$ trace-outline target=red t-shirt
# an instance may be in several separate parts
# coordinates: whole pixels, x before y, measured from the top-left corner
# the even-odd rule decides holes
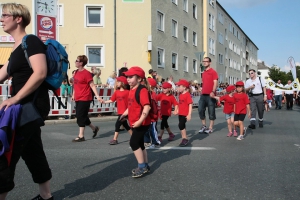
[[[111,98],[109,99],[114,102],[116,101],[117,103],[117,107],[118,113],[119,115],[123,114],[126,110],[128,105],[128,100],[129,90],[119,91],[121,90],[116,90],[113,94]]]
[[[140,106],[150,105],[148,94],[148,90],[146,88],[142,88],[140,91],[140,103],[139,105],[135,98],[135,93],[137,88],[136,88],[129,90],[128,101],[128,116],[129,124],[132,128],[132,124],[139,120],[143,110],[143,107]],[[148,113],[148,115],[144,121],[143,121],[142,125],[150,125],[151,123],[151,119],[149,115]]]
[[[91,88],[89,84],[93,79],[90,72],[88,70],[84,69],[81,71],[77,70],[73,78],[74,78],[73,86],[74,88],[75,94],[74,99],[75,97],[75,101],[91,101],[92,99],[92,93]]]
[[[272,90],[268,89],[266,89],[267,100],[272,100],[273,99],[273,95]]]
[[[223,101],[224,101],[224,107],[223,112],[226,114],[230,114],[234,112],[234,105],[235,101],[233,97],[232,97],[227,94],[227,95],[220,97],[220,102]]]
[[[180,96],[179,97],[178,115],[187,116],[189,112],[189,104],[192,104],[193,102],[192,97],[191,99],[191,94],[188,92],[187,92],[183,94],[178,95]]]
[[[202,94],[210,94],[213,90],[214,80],[218,80],[218,75],[216,71],[212,68],[211,68],[207,70],[205,70],[202,74]]]
[[[250,102],[247,94],[245,93],[235,93],[233,97],[234,97],[235,105],[235,114],[247,114],[247,109],[246,105],[250,104]]]
[[[157,96],[157,101],[160,101],[160,109],[161,115],[167,116],[171,116],[172,105],[176,106],[177,104],[178,106],[178,103],[175,98],[172,94],[168,95],[167,95],[163,93],[162,93],[158,95]]]

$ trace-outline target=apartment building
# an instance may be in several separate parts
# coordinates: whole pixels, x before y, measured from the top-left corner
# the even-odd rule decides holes
[[[220,78],[219,82],[233,82],[237,80],[246,78],[246,68],[255,68],[258,48],[254,44],[222,7],[219,3],[212,0],[87,0],[58,0],[57,38],[65,47],[68,53],[71,66],[70,74],[75,68],[74,62],[78,55],[86,54],[89,59],[87,69],[93,66],[101,68],[102,72],[102,82],[106,82],[108,76],[121,67],[125,66],[129,67],[136,65],[141,66],[147,73],[149,69],[155,69],[164,79],[172,75],[176,81],[181,78],[201,81],[201,61],[204,55],[212,58],[212,67],[218,71]],[[0,50],[0,65],[8,60],[13,42],[7,34],[0,30]],[[25,4],[30,10],[32,14],[32,22],[27,29],[27,33],[35,33],[36,21],[33,12],[35,5],[34,0],[23,0],[19,2]],[[219,13],[223,14],[224,21],[220,22]],[[4,2],[15,2],[15,0],[8,0]],[[223,38],[219,43],[221,33]],[[237,30],[240,35],[237,37]]]

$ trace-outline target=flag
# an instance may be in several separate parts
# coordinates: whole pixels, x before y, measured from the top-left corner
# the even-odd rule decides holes
[[[295,61],[293,57],[289,57],[288,60],[288,66],[290,67],[293,77],[294,81],[295,80],[297,79],[296,68]]]

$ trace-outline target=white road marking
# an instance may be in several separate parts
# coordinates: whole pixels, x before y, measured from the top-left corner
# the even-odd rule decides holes
[[[295,146],[300,147],[300,145],[298,144],[294,144]]]
[[[216,148],[212,147],[178,147],[166,146],[168,147],[164,146],[166,147],[153,148],[153,150],[216,150]],[[148,149],[146,150],[150,150],[152,149]]]

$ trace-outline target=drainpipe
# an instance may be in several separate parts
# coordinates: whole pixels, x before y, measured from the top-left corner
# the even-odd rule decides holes
[[[114,70],[117,74],[116,59],[116,0],[114,0]]]

